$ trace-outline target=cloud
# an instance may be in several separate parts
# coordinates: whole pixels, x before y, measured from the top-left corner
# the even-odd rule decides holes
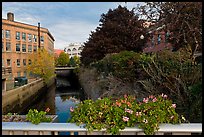
[[[99,24],[99,20],[102,13],[106,14],[109,9],[114,9],[118,7],[118,5],[127,6],[128,9],[131,9],[137,5],[137,2],[126,2],[128,3],[122,2],[2,2],[2,17],[6,19],[7,17],[7,12],[14,12],[14,20],[20,22],[37,26],[39,21],[41,26],[42,27],[47,28],[54,37],[55,39],[55,48],[64,49],[69,43],[74,42],[84,42],[88,40],[90,32],[94,31]]]
[[[52,25],[49,30],[54,37],[56,41],[55,42],[55,48],[64,49],[64,47],[68,46],[69,43],[76,42],[82,42],[82,43],[88,40],[90,32],[95,30],[98,24],[91,23],[91,22],[75,20],[76,21],[69,20],[65,20],[67,21],[60,22],[57,24]]]

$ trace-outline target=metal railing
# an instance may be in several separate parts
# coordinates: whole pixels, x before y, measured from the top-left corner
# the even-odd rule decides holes
[[[74,123],[41,123],[37,125],[35,125],[29,122],[2,122],[2,135],[14,135],[18,134],[23,135],[57,135],[61,132],[69,132],[71,136],[72,135],[107,135],[107,134],[105,129],[98,131],[97,130],[90,133],[89,133],[87,129],[82,126],[78,126]],[[158,127],[160,128],[156,133],[155,131],[155,135],[167,135],[186,135],[197,134],[201,135],[202,133],[202,123],[185,123],[181,124],[174,124],[176,125],[170,124],[162,124]],[[134,127],[127,127],[123,130],[120,131],[120,135],[144,135],[143,129],[141,129],[136,126]]]

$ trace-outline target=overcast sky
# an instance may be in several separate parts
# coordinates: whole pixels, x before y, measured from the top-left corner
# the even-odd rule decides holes
[[[118,7],[118,5],[122,5],[122,6],[126,5],[129,10],[141,3],[135,2],[126,2],[128,3],[122,2],[2,2],[2,18],[7,19],[7,12],[11,12],[14,13],[14,20],[20,22],[37,26],[39,21],[41,26],[48,29],[55,39],[54,46],[55,49],[64,49],[69,43],[76,42],[82,42],[82,43],[87,41],[91,32],[94,31],[99,24],[99,22],[102,13],[107,13],[109,9],[114,9]]]

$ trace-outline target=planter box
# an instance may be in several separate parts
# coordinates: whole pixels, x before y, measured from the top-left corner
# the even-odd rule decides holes
[[[6,115],[2,115],[2,122],[10,122],[8,123],[15,122],[13,123],[20,122],[27,122],[31,123],[30,122],[26,120],[26,115],[12,115],[10,116]],[[58,121],[58,116],[56,115],[46,115],[46,117],[51,117],[52,119],[51,123],[57,123]],[[13,131],[13,133],[11,134],[16,135],[25,135],[25,133],[22,129],[22,131]],[[39,131],[32,131],[32,129],[26,133],[29,135],[35,135],[39,134]],[[10,131],[2,131],[2,135],[9,135],[10,133]],[[52,132],[51,131],[47,131],[47,132],[42,133],[45,135],[52,135]],[[14,124],[14,126],[19,126],[15,124]]]

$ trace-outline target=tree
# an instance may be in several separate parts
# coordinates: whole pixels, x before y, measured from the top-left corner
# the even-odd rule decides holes
[[[69,63],[70,68],[71,67],[75,67],[76,65],[76,61],[75,63],[74,57],[71,57]]]
[[[39,76],[43,78],[45,81],[46,82],[52,77],[56,74],[54,73],[55,69],[54,60],[54,55],[49,53],[49,52],[44,49],[41,49],[40,51],[39,49],[37,53],[33,53],[28,56],[28,58],[31,62],[31,63],[27,65],[27,70],[28,72]]]
[[[88,40],[84,45],[85,45],[83,50],[81,54],[82,56],[81,60],[83,64],[87,65],[91,63],[92,62],[97,61],[103,58],[106,54],[111,53],[117,53],[123,50],[131,50],[135,51],[140,52],[144,43],[144,40],[141,40],[140,37],[142,34],[145,35],[145,30],[142,24],[143,24],[144,20],[139,20],[139,17],[134,14],[134,10],[129,11],[126,7],[121,7],[119,4],[118,8],[114,9],[115,10],[109,9],[109,10],[107,14],[102,14],[101,17],[99,27],[97,27],[95,32],[92,31]]]
[[[61,52],[57,60],[57,65],[62,66],[67,66],[69,63],[69,55],[64,52]]]
[[[140,7],[139,10],[140,14],[146,17],[147,20],[153,21],[158,23],[159,24],[166,25],[166,30],[170,30],[171,34],[170,41],[173,44],[175,51],[183,47],[190,47],[191,53],[192,58],[195,52],[203,50],[202,49],[202,3],[200,2],[147,2],[146,5]]]

